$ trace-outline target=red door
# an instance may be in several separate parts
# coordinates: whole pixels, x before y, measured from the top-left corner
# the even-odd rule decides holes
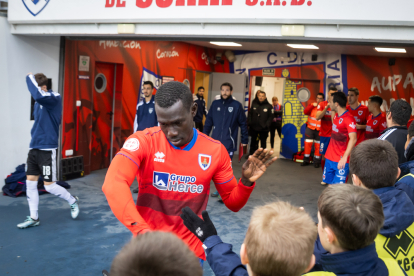
[[[115,64],[101,63],[97,62],[95,65],[96,71],[93,93],[93,115],[92,130],[91,155],[91,171],[108,168],[110,163],[111,137],[113,110],[113,95],[115,71]]]

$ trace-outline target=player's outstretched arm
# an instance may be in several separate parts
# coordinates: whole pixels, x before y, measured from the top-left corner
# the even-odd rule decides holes
[[[137,210],[130,190],[130,187],[138,171],[138,166],[124,155],[117,154],[111,164],[106,175],[102,189],[113,212],[120,222],[123,223],[135,236],[139,233],[143,233],[151,229],[149,226],[141,216]]]
[[[276,161],[277,157],[272,157],[273,151],[269,151],[266,149],[259,148],[253,155],[251,155],[248,159],[242,166],[242,177],[241,182],[246,186],[250,186],[260,178],[265,172],[270,165],[275,161]]]
[[[57,93],[51,92],[46,92],[41,89],[35,79],[34,75],[30,74],[26,76],[26,81],[28,89],[35,101],[42,105],[43,106],[48,109],[52,109],[53,108],[61,101],[58,100],[62,97]]]

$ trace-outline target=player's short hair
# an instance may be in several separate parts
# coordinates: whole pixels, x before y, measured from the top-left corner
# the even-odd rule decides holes
[[[150,81],[146,81],[142,84],[145,85],[150,85],[153,90],[154,86],[152,82]]]
[[[350,88],[348,88],[348,93],[351,92],[353,92],[357,97],[359,94],[359,92],[358,88],[354,87]]]
[[[377,95],[372,95],[374,96],[370,96],[369,99],[371,102],[376,103],[379,105],[380,108],[381,106],[383,102],[383,101],[382,97],[381,97]]]
[[[328,187],[323,191],[318,200],[318,209],[320,214],[322,226],[323,228],[328,227],[333,231],[337,238],[341,248],[347,250],[355,250],[363,248],[373,243],[381,228],[384,222],[383,207],[380,198],[370,190],[348,184],[335,184]]]
[[[414,124],[412,123],[411,123],[408,129],[408,134],[410,138],[414,137]]]
[[[328,92],[332,91],[337,92],[338,92],[338,89],[334,86],[331,87],[330,86]]]
[[[43,86],[48,84],[48,78],[42,73],[38,73],[34,75],[34,77],[39,87]]]
[[[371,139],[361,143],[351,151],[349,167],[350,165],[350,171],[360,179],[364,186],[370,189],[375,189],[392,186],[394,185],[398,174],[398,155],[392,144],[385,140]]]
[[[202,276],[203,272],[198,259],[185,243],[173,234],[165,232],[148,232],[134,238],[126,245],[122,249],[112,262],[110,273],[111,276],[142,276],[165,275]]]
[[[159,107],[164,108],[169,108],[177,102],[181,100],[184,108],[186,108],[189,112],[193,103],[193,95],[188,87],[184,84],[180,82],[175,81],[171,81],[160,86],[160,87],[155,95],[155,102]]]
[[[221,90],[223,86],[228,86],[230,89],[230,91],[233,91],[233,87],[231,83],[227,82],[223,83],[220,87]]]
[[[200,91],[201,89],[205,90],[206,89],[202,86],[198,87],[197,91]]]
[[[342,92],[336,92],[332,94],[333,99],[333,103],[337,103],[343,108],[345,108],[347,103],[347,99],[346,95]]]
[[[404,100],[400,99],[398,99],[392,103],[389,110],[391,113],[392,121],[396,124],[403,126],[406,126],[410,118],[412,111],[412,109],[409,103]]]
[[[322,93],[318,93],[317,96],[322,96],[323,98],[324,99],[325,99],[325,95]]]
[[[317,228],[314,222],[306,212],[286,202],[277,202],[255,208],[251,217],[245,240],[246,251],[250,266],[254,274],[262,276],[272,275],[276,275],[292,276],[296,276],[303,273],[310,263],[317,234]]]

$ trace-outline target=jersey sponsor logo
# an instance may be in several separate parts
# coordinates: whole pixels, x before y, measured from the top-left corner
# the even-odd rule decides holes
[[[363,112],[361,109],[359,112],[358,110],[358,115],[361,116],[362,116]]]
[[[197,178],[193,176],[186,176],[154,171],[153,176],[153,186],[160,190],[165,191],[170,191],[184,193],[202,193],[204,189],[204,186],[200,184],[200,185],[195,184]]]
[[[377,120],[374,120],[373,123],[373,125],[376,125],[378,123]]]
[[[349,126],[354,129],[356,128],[356,127],[355,123],[352,122]]]
[[[354,116],[354,117],[356,121],[356,122],[360,122],[360,119],[356,116]]]
[[[384,249],[395,259],[397,258],[400,252],[406,256],[408,254],[414,243],[414,238],[407,230],[403,230],[400,234],[393,237],[387,238],[387,239],[384,245]]]
[[[333,124],[332,127],[332,131],[336,132],[340,132],[339,131],[337,127],[336,124]]]
[[[153,114],[152,113],[154,109],[153,108],[149,108],[149,114]]]
[[[135,151],[139,149],[139,140],[135,138],[131,138],[129,139],[125,142],[125,143],[123,147],[124,148],[127,150],[131,151]]]
[[[339,120],[339,124],[341,124],[343,122],[343,118],[340,118]]]
[[[369,132],[373,132],[373,128],[372,130],[371,126],[367,125],[366,127],[366,131]]]
[[[228,111],[231,113],[233,111],[233,107],[228,107]]]
[[[213,158],[209,155],[201,154],[199,154],[198,158],[198,162],[201,168],[201,169],[206,170],[210,167],[212,159]]]
[[[158,152],[154,154],[155,156],[154,161],[157,162],[164,163],[165,161],[164,156],[165,158],[165,154],[162,152]]]

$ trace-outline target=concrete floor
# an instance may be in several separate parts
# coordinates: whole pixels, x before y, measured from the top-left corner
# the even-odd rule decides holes
[[[106,170],[101,170],[79,179],[68,181],[72,187],[69,191],[74,195],[79,196],[81,212],[77,220],[72,220],[70,216],[70,208],[66,202],[49,194],[40,196],[39,214],[41,221],[41,226],[27,229],[19,229],[15,226],[24,220],[29,213],[26,197],[12,198],[0,195],[0,275],[57,275],[61,276],[72,275],[100,275],[103,269],[109,270],[111,262],[122,246],[130,240],[131,234],[113,215],[101,190]],[[234,250],[238,253],[246,232],[251,213],[254,207],[278,200],[288,201],[295,205],[304,207],[316,221],[317,199],[324,187],[320,185],[322,171],[311,166],[302,168],[298,164],[284,158],[276,161],[259,181],[246,206],[236,214],[232,212],[214,198],[210,198],[207,209],[223,241],[234,244]],[[235,175],[238,179],[241,175],[241,164],[235,155],[233,165]],[[204,263],[204,275],[208,276],[213,275],[209,265]],[[216,191],[213,184],[211,192]],[[131,189],[137,187],[134,183]]]

